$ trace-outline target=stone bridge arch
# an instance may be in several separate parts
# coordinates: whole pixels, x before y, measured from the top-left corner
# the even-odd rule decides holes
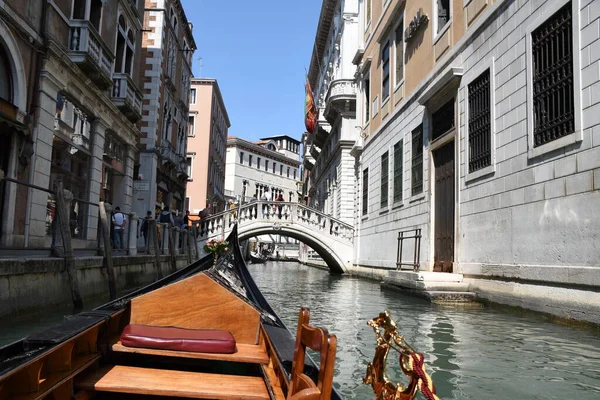
[[[201,241],[217,237],[227,237],[237,222],[239,241],[262,235],[274,234],[294,238],[306,244],[316,251],[326,263],[332,273],[346,273],[352,264],[354,230],[352,226],[318,211],[297,203],[271,202],[258,202],[246,204],[234,211],[228,211],[214,215],[206,219],[201,229]]]

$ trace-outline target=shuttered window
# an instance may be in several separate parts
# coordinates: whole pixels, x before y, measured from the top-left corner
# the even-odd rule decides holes
[[[381,208],[388,208],[388,193],[389,179],[388,181],[389,175],[389,152],[386,151],[381,157],[381,180],[380,184],[381,192],[381,197],[380,204]]]
[[[401,202],[402,200],[402,193],[403,187],[402,183],[403,175],[403,142],[402,140],[394,145],[394,160],[393,158],[394,166],[394,176],[393,183],[394,181],[393,194],[393,199],[394,203]]]
[[[381,56],[382,68],[382,103],[389,97],[390,89],[390,41],[388,40],[385,44],[382,50]]]
[[[362,212],[363,216],[368,214],[368,184],[369,186],[368,179],[368,168],[364,170],[363,171],[363,177],[362,198]]]
[[[423,192],[423,134],[422,125],[421,125],[412,131],[412,165],[411,169],[412,181],[412,196],[419,194]]]

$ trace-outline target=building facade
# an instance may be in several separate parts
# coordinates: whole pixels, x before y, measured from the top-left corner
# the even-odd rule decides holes
[[[600,286],[596,278],[600,251],[599,211],[600,207],[600,98],[596,95],[600,86],[600,33],[598,29],[600,9],[594,0],[511,1],[445,0],[423,1],[361,0],[359,52],[355,58],[360,95],[357,110],[364,143],[356,149],[357,165],[355,172],[360,181],[356,199],[357,244],[354,264],[360,267],[396,269],[399,232],[421,230],[420,262],[424,270],[463,273],[480,296],[505,303],[534,305],[539,310],[556,313],[544,303],[551,285],[553,302],[588,304],[589,288]],[[406,242],[402,261],[412,256],[412,242]]]
[[[187,161],[190,169],[187,186],[187,209],[195,215],[210,205],[214,212],[225,209],[225,177],[226,153],[228,130],[231,125],[221,92],[218,83],[215,79],[193,78],[191,84],[188,138]]]
[[[265,195],[268,201],[274,201],[278,195],[282,194],[286,202],[297,202],[299,198],[299,186],[300,182],[299,165],[300,141],[285,135],[262,138],[255,143],[234,137],[229,137],[227,141],[225,191],[227,197],[235,200],[239,203],[247,203],[254,195],[259,200]]]
[[[352,223],[354,218],[353,198],[355,194],[356,180],[353,172],[355,160],[351,152],[361,134],[356,121],[356,83],[354,77],[356,68],[352,62],[358,47],[359,25],[358,19],[359,5],[358,0],[343,1],[339,0],[325,0],[322,5],[308,76],[313,91],[318,112],[318,119],[314,133],[306,135],[304,166],[308,180],[305,195],[310,205],[347,223]]]
[[[136,154],[136,141],[139,131],[135,124],[141,116],[141,94],[139,81],[143,4],[129,1],[62,0],[54,2],[36,1],[27,2],[5,1],[1,14],[3,72],[8,79],[3,98],[17,108],[8,107],[18,121],[28,126],[30,135],[26,134],[21,125],[10,123],[11,129],[21,131],[22,137],[3,131],[3,140],[10,144],[11,151],[3,156],[3,169],[7,176],[40,188],[52,189],[56,180],[61,179],[64,187],[73,193],[70,222],[75,247],[96,247],[98,208],[90,204],[105,201],[120,205],[124,212],[131,211],[133,172]],[[48,247],[51,241],[50,226],[55,214],[54,200],[48,192],[5,181],[2,190],[2,245],[10,246]]]
[[[134,211],[140,215],[145,215],[148,210],[155,211],[166,206],[172,211],[183,212],[188,174],[188,167],[186,159],[190,84],[193,53],[196,47],[192,34],[192,26],[187,20],[185,13],[179,0],[145,0],[145,27],[143,39],[143,61],[142,76],[144,93],[142,106],[143,116],[139,124],[141,133],[139,144],[139,164],[134,185]]]

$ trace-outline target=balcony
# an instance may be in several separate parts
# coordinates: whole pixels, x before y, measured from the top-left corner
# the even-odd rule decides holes
[[[168,162],[172,163],[176,168],[180,168],[182,162],[187,163],[186,159],[182,155],[178,154],[173,145],[169,142],[163,142],[159,147],[159,151],[162,159],[162,163],[165,164]]]
[[[338,116],[342,113],[356,113],[356,101],[357,89],[356,82],[352,79],[339,79],[331,82],[326,98],[326,102],[324,115],[327,121],[332,125],[334,124]]]
[[[317,160],[319,157],[321,151],[320,150],[317,146],[313,144],[310,149],[310,154],[313,158],[313,159]]]
[[[138,89],[129,75],[124,73],[115,73],[112,80],[113,81],[112,98],[114,103],[132,123],[136,123],[141,119],[142,105],[142,96],[140,90]]]
[[[114,55],[104,43],[96,29],[89,21],[76,20],[71,22],[69,37],[68,51],[68,55],[72,61],[78,65],[99,88],[105,90],[111,87],[113,83],[111,77]]]

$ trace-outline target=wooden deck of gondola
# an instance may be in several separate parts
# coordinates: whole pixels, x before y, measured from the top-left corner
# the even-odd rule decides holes
[[[160,369],[134,367],[118,365],[106,366],[86,376],[75,384],[78,389],[100,392],[107,392],[133,394],[170,396],[205,399],[270,399],[269,392],[263,377],[229,375]]]

